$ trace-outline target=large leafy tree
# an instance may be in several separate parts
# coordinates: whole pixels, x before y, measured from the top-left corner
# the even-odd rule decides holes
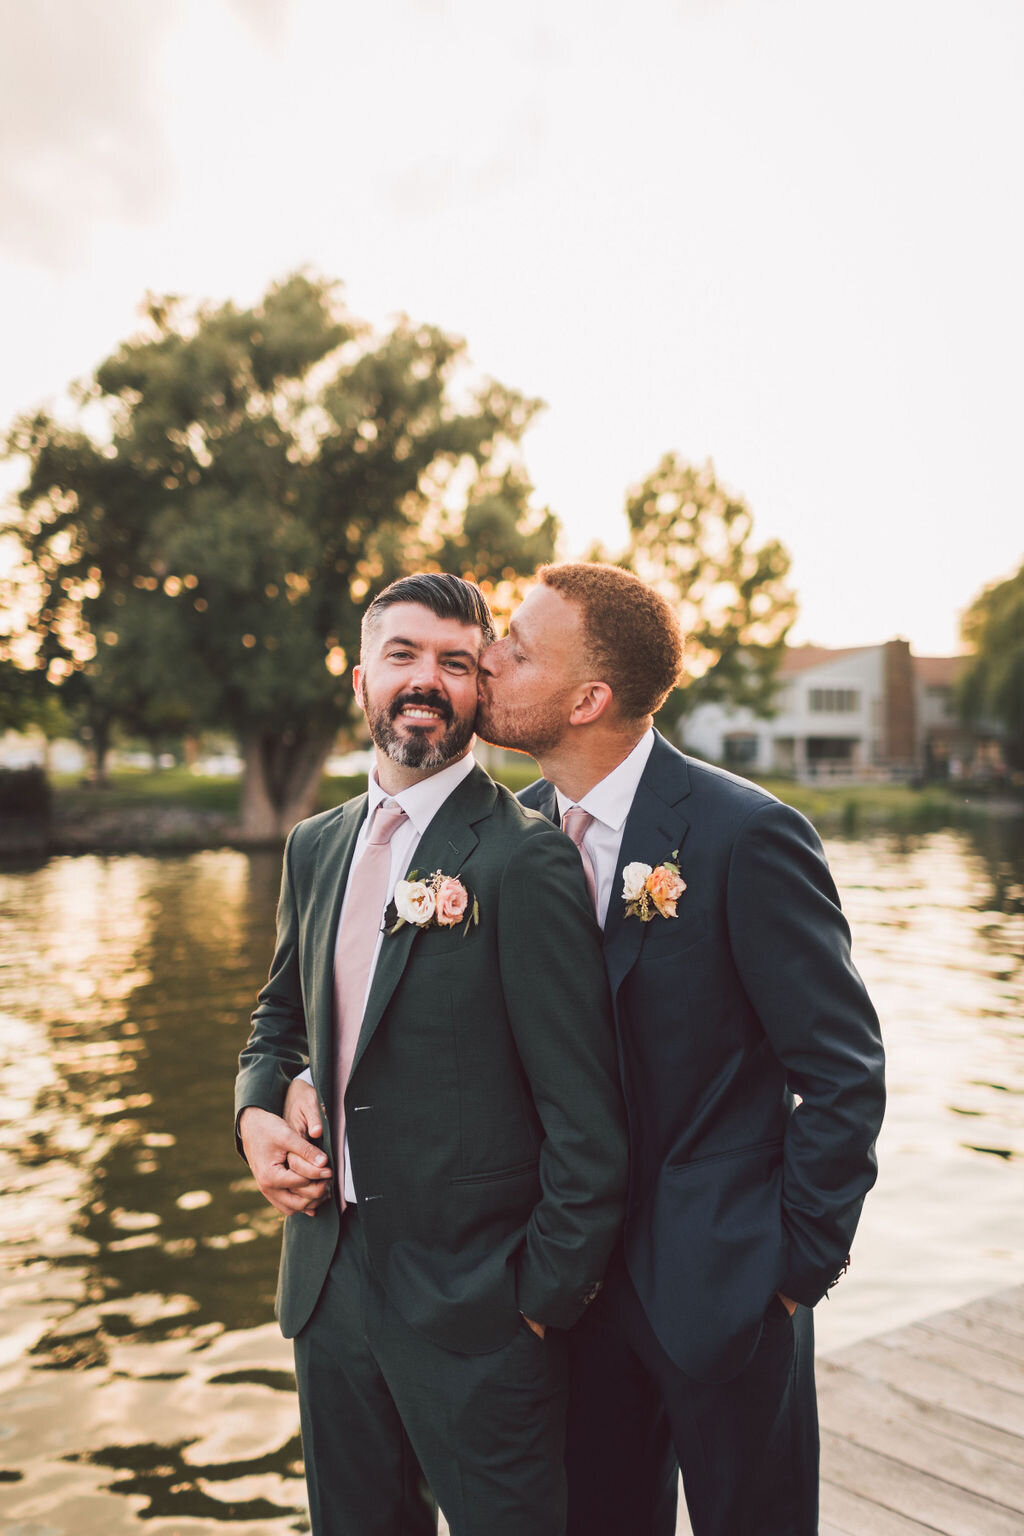
[[[349,314],[334,284],[300,273],[275,286],[252,309],[149,299],[144,333],[125,342],[77,392],[73,425],[42,412],[20,418],[8,436],[7,451],[28,461],[19,530],[29,572],[39,664],[91,706],[94,731],[102,742],[116,720],[147,731],[217,726],[235,731],[245,757],[242,822],[250,836],[279,836],[311,808],[323,763],[352,706],[346,675],[357,658],[361,615],[374,590],[408,570],[443,566],[470,573],[500,597],[554,548],[555,519],[530,511],[530,487],[518,465],[516,447],[539,404],[493,381],[471,382],[461,341],[402,317],[383,335]]]
[[[974,724],[985,718],[999,722],[1007,732],[1008,755],[1015,767],[1024,767],[1024,566],[1023,562],[1015,574],[984,589],[966,611],[962,623],[962,635],[974,652],[960,677],[961,710],[967,723]]]
[[[664,706],[660,718],[670,726],[702,702],[727,701],[765,715],[771,713],[775,676],[796,611],[795,595],[788,583],[790,557],[777,540],[754,545],[753,518],[747,503],[722,487],[710,462],[696,467],[674,454],[665,454],[651,475],[627,493],[628,546],[617,562],[653,584],[677,607],[685,637],[684,678]]]

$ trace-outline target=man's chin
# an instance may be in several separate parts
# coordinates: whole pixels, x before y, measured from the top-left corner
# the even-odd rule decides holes
[[[517,738],[513,738],[488,721],[485,717],[478,716],[476,727],[476,736],[482,742],[493,747],[521,753],[525,755],[532,755],[532,748]]]

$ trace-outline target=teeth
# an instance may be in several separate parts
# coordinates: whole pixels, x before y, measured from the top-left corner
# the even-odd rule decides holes
[[[406,716],[414,718],[420,718],[431,719],[440,718],[439,712],[426,709],[408,707],[403,712]]]

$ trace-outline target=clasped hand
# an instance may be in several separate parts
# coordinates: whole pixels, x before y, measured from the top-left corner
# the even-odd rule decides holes
[[[244,1109],[239,1120],[239,1133],[246,1158],[260,1191],[273,1207],[283,1215],[304,1214],[312,1216],[329,1197],[332,1172],[325,1153],[310,1143],[322,1133],[316,1095],[310,1084],[292,1082],[287,1097],[284,1118],[254,1106]]]

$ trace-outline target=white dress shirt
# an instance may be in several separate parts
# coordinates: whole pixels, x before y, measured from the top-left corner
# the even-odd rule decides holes
[[[358,862],[366,843],[371,817],[383,801],[395,801],[405,811],[407,820],[396,829],[390,841],[391,858],[388,885],[388,897],[381,912],[381,929],[371,963],[364,1006],[371,987],[383,939],[383,914],[399,881],[405,878],[412,865],[416,848],[431,822],[451,794],[475,767],[475,760],[470,752],[453,764],[391,796],[380,787],[374,770],[369,779],[367,815],[357,835],[351,868]],[[346,1202],[354,1204],[357,1197],[352,1177],[347,1134],[344,1149],[344,1178],[343,1191]],[[347,884],[339,916],[339,931],[348,898]],[[304,1081],[313,1083],[309,1068],[298,1076]]]
[[[654,744],[654,730],[649,729],[625,759],[579,801],[572,801],[555,786],[560,819],[564,819],[566,811],[576,804],[594,818],[583,838],[583,844],[594,866],[597,895],[597,912],[600,925],[604,927],[611,898],[616,891],[621,892],[620,852],[624,825]]]

